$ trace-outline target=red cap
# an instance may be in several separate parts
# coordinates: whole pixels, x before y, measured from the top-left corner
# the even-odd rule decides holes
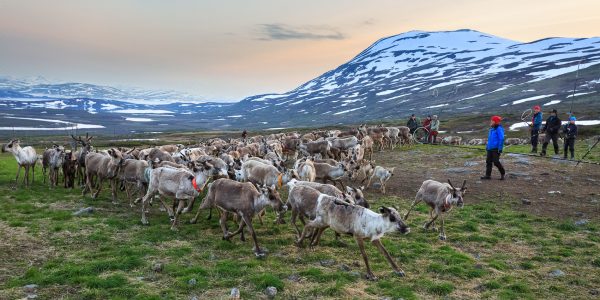
[[[493,116],[492,115],[491,120],[494,124],[499,124],[501,121],[503,119],[499,116]]]
[[[532,108],[535,110],[541,110],[541,107],[538,105],[536,105]]]

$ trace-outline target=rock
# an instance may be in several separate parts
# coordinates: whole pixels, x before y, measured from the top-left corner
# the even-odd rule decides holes
[[[483,269],[483,265],[481,264],[477,264],[473,266],[475,267],[473,268],[478,269]]]
[[[231,292],[230,293],[230,299],[240,299],[240,292],[238,288],[232,288]]]
[[[527,205],[531,205],[531,201],[528,199],[523,198],[522,200],[521,198],[522,204]]]
[[[360,272],[356,271],[353,271],[349,273],[351,276],[355,277],[360,278],[361,276]]]
[[[545,176],[547,176],[551,174],[548,172],[543,172],[541,173],[540,174],[540,175]]]
[[[296,274],[292,274],[287,277],[287,278],[289,281],[298,282],[300,281],[300,276]]]
[[[478,180],[474,183],[479,184],[483,183],[482,182],[481,180]]]
[[[561,191],[550,191],[547,193],[552,194],[561,194]]]
[[[565,276],[565,273],[559,269],[554,269],[556,270],[553,270],[548,274],[552,277],[560,277]]]
[[[142,276],[139,276],[135,278],[138,279],[136,280],[142,281],[146,278]]]
[[[576,227],[577,226],[581,226],[585,225],[590,221],[586,219],[582,219],[575,222]]]
[[[471,167],[479,165],[479,162],[471,161],[467,161],[464,163],[464,167]]]
[[[217,256],[213,253],[212,252],[209,256],[209,260],[213,261],[217,259]]]
[[[480,254],[479,253],[475,253],[474,255],[473,253],[473,257],[478,260],[479,258],[480,260]]]
[[[600,295],[600,291],[597,289],[592,289],[591,291],[590,289],[590,294],[595,296]]]
[[[198,300],[200,299],[196,296],[192,296],[194,297],[190,298],[190,300]]]
[[[581,217],[585,214],[582,212],[577,212],[576,211],[575,216]]]
[[[27,295],[26,299],[36,299],[38,296],[35,294],[31,294]]]
[[[586,178],[585,180],[589,181],[590,182],[598,182],[598,180],[591,178]]]
[[[326,267],[333,266],[335,264],[335,260],[331,259],[326,259],[328,260],[321,260],[320,262],[321,266]]]
[[[34,293],[38,287],[38,285],[36,284],[28,284],[23,287],[24,292],[27,293]]]
[[[192,286],[197,284],[197,279],[195,278],[191,278],[193,279],[188,280],[188,285],[191,285]]]
[[[517,164],[526,165],[530,165],[531,163],[529,159],[525,157],[517,157],[516,161],[514,162]]]
[[[88,208],[83,208],[77,211],[72,213],[72,215],[77,216],[92,214],[94,212],[94,208],[92,207],[86,207]]]
[[[351,269],[348,265],[344,264],[341,264],[339,268],[340,268],[340,270],[347,272],[351,271]]]
[[[277,294],[277,288],[272,286],[270,286],[266,288],[265,293],[269,298],[274,298]]]
[[[159,273],[163,271],[163,265],[160,263],[155,263],[152,268],[153,271]]]
[[[507,174],[509,178],[530,178],[530,174],[525,172],[508,172]]]
[[[472,173],[472,171],[466,168],[461,167],[457,167],[455,168],[450,168],[444,169],[445,172],[450,173],[463,174],[467,174]]]

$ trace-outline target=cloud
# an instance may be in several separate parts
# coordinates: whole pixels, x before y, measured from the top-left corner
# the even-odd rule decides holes
[[[361,23],[361,25],[367,26],[374,25],[376,22],[374,18],[370,18],[366,20]]]
[[[333,28],[324,26],[309,26],[300,28],[296,28],[288,25],[274,23],[276,24],[259,24],[259,40],[322,40],[326,39],[335,40],[341,40],[346,38],[345,35]]]

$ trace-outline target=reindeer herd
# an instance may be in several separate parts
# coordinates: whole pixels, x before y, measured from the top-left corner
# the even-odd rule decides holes
[[[23,183],[27,186],[33,181],[35,166],[41,160],[45,183],[47,173],[49,185],[53,188],[58,186],[61,172],[65,188],[81,187],[83,196],[89,193],[96,199],[107,181],[110,188],[112,202],[118,205],[120,192],[124,192],[130,206],[134,207],[141,202],[141,222],[145,225],[149,224],[147,212],[155,199],[171,219],[171,230],[177,230],[181,214],[192,212],[196,198],[207,192],[191,222],[196,223],[202,210],[209,210],[208,219],[215,208],[219,213],[223,239],[228,240],[237,235],[244,241],[244,228],[250,233],[254,244],[254,252],[258,258],[266,255],[259,245],[253,221],[255,215],[262,225],[267,206],[276,213],[276,224],[284,224],[286,211],[291,211],[291,223],[296,234],[296,245],[302,248],[305,238],[313,248],[318,245],[324,231],[329,227],[333,230],[337,239],[343,234],[354,236],[366,266],[368,279],[375,279],[369,265],[364,245],[364,240],[369,240],[385,257],[397,275],[405,276],[379,239],[389,232],[409,233],[410,229],[406,223],[410,210],[403,218],[395,208],[381,206],[374,212],[362,192],[374,182],[378,183],[381,193],[386,194],[386,184],[394,174],[394,169],[376,165],[372,158],[373,152],[410,143],[412,139],[407,127],[362,126],[346,131],[335,130],[310,132],[302,135],[296,132],[254,136],[247,139],[209,139],[194,145],[166,145],[144,148],[112,148],[101,150],[92,147],[93,136],[71,137],[81,148],[71,151],[55,144],[39,157],[32,147],[21,148],[19,140],[13,140],[2,147],[2,152],[12,152],[19,166],[16,178],[17,184],[21,168],[25,169]],[[453,206],[462,207],[467,181],[458,189],[449,180],[446,184],[427,179],[419,189],[411,209],[422,201],[430,207],[430,220],[423,228],[434,227],[435,220],[441,219],[440,240],[446,240],[443,214],[449,212]],[[230,215],[238,226],[232,233],[228,227]],[[287,201],[283,202],[279,193],[283,189],[287,189]],[[298,227],[298,220],[303,224],[303,228]]]

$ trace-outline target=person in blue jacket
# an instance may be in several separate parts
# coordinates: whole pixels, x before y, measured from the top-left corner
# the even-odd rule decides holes
[[[499,159],[501,154],[503,150],[504,142],[504,129],[500,123],[502,119],[500,116],[493,116],[490,122],[490,126],[486,148],[487,152],[486,163],[486,172],[485,176],[481,177],[482,180],[487,180],[491,179],[492,168],[492,164],[497,167],[501,175],[500,180],[504,180],[505,176],[505,170]]]
[[[543,117],[540,106],[536,104],[533,108],[534,113],[532,119],[530,126],[531,126],[531,140],[532,148],[531,153],[537,153],[537,148],[539,140],[539,133],[542,125]]]
[[[574,150],[575,138],[577,137],[577,133],[578,129],[576,123],[575,125],[576,120],[576,116],[571,116],[569,119],[569,123],[564,125],[563,130],[564,135],[565,133],[564,144],[564,159],[567,159],[567,155],[568,149],[570,152],[570,157],[572,161],[574,158]]]

